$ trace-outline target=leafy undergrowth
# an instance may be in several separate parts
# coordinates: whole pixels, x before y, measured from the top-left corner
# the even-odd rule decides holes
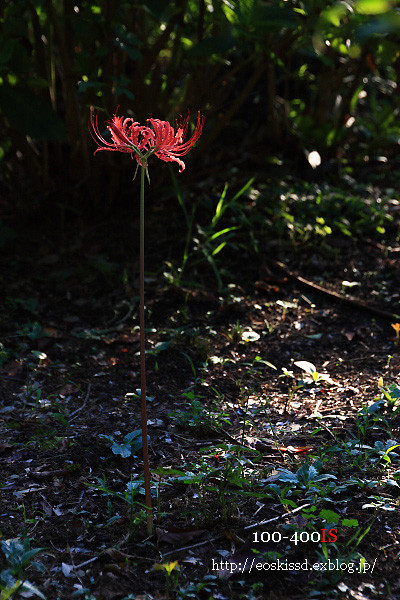
[[[136,301],[125,277],[116,285],[109,265],[97,254],[90,264],[105,280],[87,279],[72,271],[45,247],[34,256],[4,266],[10,276],[3,313],[2,400],[0,411],[1,510],[0,599],[35,596],[56,599],[213,598],[217,599],[396,598],[400,592],[398,568],[400,533],[399,490],[400,481],[399,346],[392,323],[353,306],[337,303],[284,277],[267,258],[271,251],[312,280],[325,282],[338,291],[352,283],[362,299],[387,300],[389,310],[398,296],[398,269],[391,252],[380,244],[354,244],[331,252],[316,245],[293,257],[284,239],[279,246],[265,240],[266,254],[255,260],[229,261],[229,269],[238,273],[234,281],[219,292],[225,273],[217,264],[199,288],[178,284],[170,274],[148,276],[147,289],[149,428],[156,535],[147,538],[140,436],[139,343]],[[234,219],[224,227],[237,227]]]

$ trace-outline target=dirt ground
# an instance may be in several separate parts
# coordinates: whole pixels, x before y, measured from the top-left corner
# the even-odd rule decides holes
[[[148,416],[156,533],[148,539],[140,492],[143,463],[141,453],[125,457],[112,452],[113,442],[123,444],[124,435],[140,429],[140,382],[137,275],[133,275],[128,227],[120,236],[116,230],[105,242],[101,228],[80,239],[62,253],[49,239],[11,241],[1,259],[3,293],[0,428],[1,540],[30,539],[30,547],[45,549],[26,564],[23,575],[50,600],[79,597],[106,600],[129,598],[264,598],[273,599],[334,598],[400,598],[399,558],[400,516],[396,457],[386,471],[379,462],[336,451],[342,441],[357,439],[369,446],[400,438],[398,413],[390,421],[390,432],[371,413],[368,426],[356,418],[360,410],[381,398],[383,386],[399,382],[400,355],[391,318],[368,311],[368,306],[398,314],[400,272],[397,247],[389,249],[370,242],[336,245],[331,254],[266,243],[258,263],[235,253],[227,259],[235,276],[226,292],[218,293],[212,274],[203,266],[198,288],[168,284],[157,261],[171,241],[153,223],[149,228],[146,291]],[[342,518],[357,519],[361,528],[357,549],[371,565],[377,558],[373,574],[334,574],[304,570],[299,564],[318,561],[318,546],[309,540],[295,545],[282,539],[295,531],[308,531],[307,508],[297,511],[295,506],[316,506],[339,512]],[[336,483],[345,482],[342,493],[327,493],[314,495],[310,485],[281,500],[268,488],[282,468],[294,473],[304,464],[321,460],[321,472],[335,475]],[[349,292],[367,305],[367,309],[323,293],[295,276],[341,295],[344,280],[358,283]],[[255,556],[252,547],[270,560],[294,563],[282,571],[243,567]],[[294,361],[310,361],[323,376],[312,385]],[[346,543],[357,530],[339,525],[340,556],[350,554]],[[254,542],[254,533],[277,532],[276,542]],[[8,569],[4,551],[0,558],[0,570]],[[102,263],[104,255],[111,256],[110,263]],[[284,262],[290,274],[276,263]],[[130,482],[132,497],[125,493]]]

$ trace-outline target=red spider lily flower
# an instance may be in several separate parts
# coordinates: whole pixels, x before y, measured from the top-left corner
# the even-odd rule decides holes
[[[99,146],[95,153],[102,150],[117,151],[131,154],[135,156],[137,161],[141,164],[141,158],[140,154],[145,154],[155,146],[154,140],[155,136],[154,132],[151,128],[141,125],[130,118],[119,117],[115,115],[112,120],[108,122],[107,128],[111,132],[112,142],[108,141],[103,138],[99,130],[97,117],[91,120],[91,133],[94,140]]]
[[[205,122],[205,118],[198,114],[198,119],[195,131],[192,137],[185,142],[183,141],[187,133],[188,125],[190,116],[188,112],[188,116],[184,118],[179,125],[176,132],[169,122],[159,120],[150,118],[148,121],[154,129],[155,137],[154,141],[155,149],[155,155],[162,160],[168,162],[178,162],[181,173],[185,168],[185,163],[179,158],[187,154],[192,148],[201,136],[203,128]]]
[[[111,134],[112,141],[105,140],[99,131],[97,115],[90,123],[90,130],[93,138],[99,147],[95,153],[102,150],[116,151],[130,153],[141,165],[143,160],[146,166],[148,157],[153,154],[162,160],[168,162],[178,162],[181,173],[185,168],[185,163],[179,158],[189,152],[201,135],[205,120],[199,113],[195,132],[190,139],[184,142],[187,133],[190,115],[184,118],[178,126],[176,132],[169,122],[151,118],[147,120],[153,127],[142,126],[133,119],[115,116],[108,123],[107,127]]]

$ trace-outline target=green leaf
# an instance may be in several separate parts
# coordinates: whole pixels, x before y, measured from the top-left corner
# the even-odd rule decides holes
[[[317,373],[315,365],[308,361],[295,361],[294,364],[308,374],[312,376],[314,375],[312,374]]]
[[[273,365],[273,364],[268,361],[263,360],[260,356],[257,356],[255,359],[256,362],[257,360],[257,363],[263,364],[275,370],[277,370],[277,367]]]
[[[112,447],[112,452],[117,455],[121,455],[124,458],[131,456],[132,452],[132,450],[130,444],[120,444],[116,442],[115,442]]]
[[[22,588],[21,588],[23,593],[25,593],[25,597],[30,597],[34,595],[42,599],[42,600],[46,600],[46,596],[41,592],[38,588],[28,581],[26,579],[23,583]]]
[[[239,229],[239,226],[232,226],[234,227],[229,227],[219,231],[212,235],[209,239],[209,241],[211,241],[217,238],[222,235],[231,231]]]
[[[341,526],[350,527],[356,527],[360,524],[359,523],[357,519],[343,519],[341,523],[343,525]]]
[[[335,475],[331,474],[321,474],[323,475],[319,475],[313,480],[316,482],[324,481],[330,479],[337,479],[337,477]]]
[[[34,94],[27,88],[20,86],[10,86],[0,85],[0,109],[11,125],[16,129],[22,133],[38,140],[66,140],[66,131],[64,123],[60,117],[55,113],[49,104]]]
[[[139,429],[125,435],[124,437],[124,441],[127,443],[132,443],[133,441],[133,440],[137,441],[137,439],[141,437],[141,430]]]
[[[14,596],[15,592],[22,586],[22,581],[20,580],[16,580],[11,586],[9,585],[5,588],[1,590],[0,599],[1,600],[7,600],[13,596]]]
[[[223,2],[222,5],[223,10],[228,21],[233,25],[238,25],[239,21],[239,17],[236,11],[235,10],[234,6],[227,2]]]
[[[279,471],[279,475],[277,478],[278,480],[283,481],[294,483],[298,483],[299,481],[298,476],[295,474],[285,469],[283,471],[283,469]]]
[[[382,14],[388,12],[391,8],[391,3],[387,0],[358,0],[355,5],[355,11],[362,14],[369,15],[373,15]]]
[[[1,546],[2,546],[2,550],[6,558],[10,565],[14,567],[21,564],[21,557],[25,551],[24,546],[19,538],[12,538],[7,540],[2,541]]]
[[[37,555],[39,553],[43,552],[44,548],[37,548],[29,550],[28,550],[23,553],[21,557],[21,565],[24,567],[28,565],[33,557]]]
[[[336,523],[340,522],[340,515],[332,510],[322,509],[319,514],[320,518],[328,522],[329,523]]]
[[[226,183],[224,187],[224,189],[221,195],[220,199],[216,208],[215,214],[212,220],[212,226],[214,227],[222,216],[225,211],[227,207],[226,205],[224,208],[224,204],[226,195],[228,188],[228,184]]]
[[[328,22],[337,27],[341,25],[341,19],[346,16],[349,9],[344,3],[339,3],[330,7],[324,11],[322,15],[322,19]]]
[[[272,483],[268,485],[268,488],[274,492],[280,497],[281,495],[281,490],[279,486],[276,484]]]
[[[298,506],[295,501],[291,500],[287,498],[283,498],[281,501],[284,506],[288,506],[294,508],[295,510]]]
[[[124,443],[113,442],[114,443],[111,449],[114,454],[118,454],[125,458],[138,453],[143,447],[143,443],[142,439],[141,430],[136,430],[131,432],[124,436]]]
[[[389,388],[391,398],[394,399],[396,399],[400,398],[400,386],[396,385],[397,384],[392,384]]]
[[[252,177],[235,195],[232,200],[232,204],[234,202],[247,191],[247,189],[251,186],[255,179],[255,177]]]
[[[310,465],[308,472],[308,480],[311,481],[316,480],[317,477],[318,479],[318,471],[314,465]],[[321,477],[320,475],[319,477]]]
[[[367,414],[372,414],[379,413],[385,405],[385,401],[382,399],[380,400],[379,400],[370,406],[369,405],[367,412],[369,413]]]
[[[215,256],[217,254],[226,246],[227,242],[225,241],[224,241],[215,248],[212,253],[212,256]]]
[[[205,474],[196,474],[189,472],[184,475],[184,476],[176,478],[176,481],[181,482],[187,484],[196,484],[201,483],[204,478],[205,478]]]

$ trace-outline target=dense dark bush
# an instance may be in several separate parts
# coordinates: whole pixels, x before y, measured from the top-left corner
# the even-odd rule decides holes
[[[391,161],[399,140],[397,79],[400,66],[400,11],[387,0],[350,0],[346,3],[321,0],[173,0],[73,2],[69,0],[8,0],[0,12],[0,178],[3,200],[26,213],[27,208],[53,204],[80,212],[83,200],[89,208],[107,197],[106,209],[114,209],[132,175],[126,164],[107,152],[92,163],[93,148],[87,125],[92,109],[105,121],[112,113],[131,114],[143,121],[150,116],[173,120],[183,112],[200,110],[207,116],[207,126],[201,143],[193,156],[210,168],[219,160],[237,160],[238,155],[264,167],[277,162],[275,157],[289,161],[302,174],[308,154],[317,150],[323,161],[340,159],[350,169],[380,156]]]

